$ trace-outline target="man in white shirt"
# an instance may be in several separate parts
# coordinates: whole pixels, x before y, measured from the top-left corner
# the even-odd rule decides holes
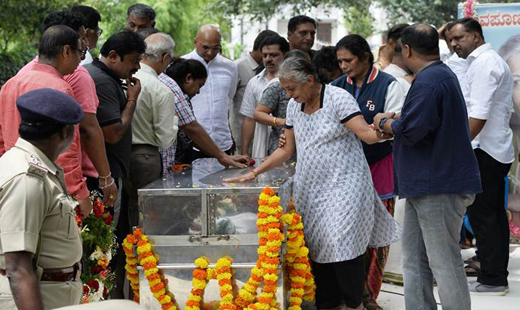
[[[161,82],[158,77],[168,66],[173,58],[175,45],[173,40],[169,35],[162,33],[156,33],[146,38],[146,51],[140,64],[141,68],[134,76],[141,81],[141,89],[132,121],[132,148],[129,178],[129,182],[125,182],[125,189],[130,198],[129,215],[132,226],[138,225],[138,217],[137,190],[161,177],[162,172],[162,164],[159,148],[166,148],[172,145],[176,139],[178,128],[178,120],[173,103],[175,99],[173,94],[166,85]]]
[[[265,69],[250,80],[246,88],[240,112],[244,117],[242,129],[242,146],[243,144],[242,155],[248,156],[249,145],[254,141],[252,149],[252,158],[263,158],[267,156],[269,140],[269,130],[270,126],[255,122],[254,113],[256,108],[260,101],[263,91],[268,83],[276,77],[278,72],[279,66],[283,61],[284,54],[289,51],[289,43],[282,37],[277,35],[265,38],[261,43],[259,48],[262,54],[262,58]]]
[[[233,106],[230,112],[230,120],[232,135],[237,147],[237,153],[241,153],[242,145],[242,133],[241,133],[244,116],[239,113],[247,84],[258,72],[257,70],[261,70],[262,56],[260,49],[260,44],[267,36],[278,35],[277,33],[271,30],[264,30],[258,34],[254,41],[253,50],[242,57],[235,61],[238,71],[238,77],[237,90],[233,100]]]
[[[196,118],[198,121],[215,142],[220,149],[224,151],[229,155],[233,152],[233,143],[228,116],[237,87],[238,74],[237,65],[232,61],[220,55],[221,49],[221,35],[219,29],[214,25],[205,25],[200,28],[194,41],[196,49],[188,54],[182,57],[186,59],[194,59],[199,61],[205,65],[208,75],[206,82],[200,90],[200,93],[191,100]],[[196,158],[203,158],[208,157],[208,155],[196,150]]]
[[[505,178],[515,157],[512,142],[512,133],[509,124],[513,108],[512,99],[513,79],[508,67],[501,57],[493,50],[490,44],[486,44],[479,21],[469,18],[464,18],[456,21],[448,26],[449,36],[453,48],[458,56],[467,60],[468,66],[466,77],[467,92],[465,99],[468,109],[470,133],[474,150],[479,164],[483,192],[476,196],[475,203],[468,208],[469,220],[475,234],[478,251],[477,254],[480,266],[475,262],[472,267],[478,270],[477,282],[470,285],[470,291],[480,293],[499,295],[504,295],[508,292],[507,271],[509,256],[509,231],[507,218],[504,205],[505,189]]]

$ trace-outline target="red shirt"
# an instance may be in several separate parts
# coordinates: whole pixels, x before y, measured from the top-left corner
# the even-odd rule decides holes
[[[96,114],[99,104],[94,81],[86,69],[82,66],[78,66],[74,73],[63,77],[64,80],[71,86],[76,100],[80,105],[85,113]],[[100,177],[98,173],[90,159],[86,153],[82,144],[82,165],[83,175],[96,178]],[[38,64],[38,56],[20,70],[18,74],[31,70],[35,64]]]
[[[18,111],[16,107],[16,99],[22,95],[30,91],[43,88],[51,88],[65,93],[73,97],[74,95],[72,88],[63,78],[61,75],[53,66],[32,62],[27,65],[14,77],[9,80],[2,88],[0,92],[0,156],[14,146],[19,136],[18,130],[21,119]],[[64,169],[66,182],[68,191],[78,200],[88,198],[89,194],[82,171],[82,167],[81,146],[79,132],[79,126],[75,125],[75,134],[70,148],[59,156],[55,162]]]
[[[72,88],[76,100],[80,105],[85,113],[96,114],[99,105],[99,101],[97,96],[95,84],[92,78],[86,69],[82,66],[78,66],[76,70],[73,74],[65,76],[64,78]],[[96,178],[100,177],[98,173],[90,159],[86,153],[84,147],[82,147],[82,163],[83,175]]]

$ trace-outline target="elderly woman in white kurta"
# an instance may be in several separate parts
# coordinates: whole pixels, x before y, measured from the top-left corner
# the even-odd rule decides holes
[[[369,168],[364,155],[360,139],[369,144],[377,142],[389,137],[372,129],[365,121],[354,98],[346,91],[338,87],[322,84],[317,80],[316,71],[308,60],[299,58],[289,58],[280,67],[280,81],[287,94],[292,98],[288,104],[286,123],[286,142],[284,146],[276,150],[261,166],[238,178],[225,180],[229,182],[244,182],[252,180],[258,175],[284,162],[297,150],[298,158],[294,180],[294,192],[293,197],[297,210],[303,217],[306,242],[310,250],[310,256],[317,286],[316,305],[318,309],[332,309],[341,306],[343,302],[349,309],[363,309],[363,289],[365,277],[364,256],[367,246],[376,247],[386,246],[399,240],[400,230],[397,223],[384,208],[373,185]]]

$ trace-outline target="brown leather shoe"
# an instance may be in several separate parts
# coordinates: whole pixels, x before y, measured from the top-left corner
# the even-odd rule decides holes
[[[366,310],[383,310],[383,308],[378,305],[376,301],[370,301],[364,304]]]

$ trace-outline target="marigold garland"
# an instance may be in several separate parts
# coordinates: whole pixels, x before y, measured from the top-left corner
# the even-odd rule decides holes
[[[123,249],[127,257],[125,269],[127,270],[127,277],[130,282],[134,295],[134,301],[139,302],[139,278],[137,270],[137,262],[140,263],[144,270],[144,274],[149,283],[150,289],[154,297],[160,303],[163,310],[175,310],[178,308],[173,294],[168,289],[168,282],[160,272],[157,266],[158,261],[156,256],[154,254],[152,245],[148,242],[148,237],[142,233],[141,229],[136,228],[132,235],[128,235],[123,242]],[[137,245],[137,258],[134,252],[134,246]]]
[[[213,270],[209,271],[209,260],[205,257],[201,257],[193,261],[196,267],[193,272],[192,286],[191,293],[186,303],[185,310],[200,310],[203,303],[203,299],[204,291],[206,287],[208,282],[213,276]]]
[[[186,303],[186,310],[198,310],[202,309],[204,291],[210,279],[217,279],[219,287],[221,299],[218,310],[279,310],[276,296],[281,247],[284,240],[283,227],[284,222],[288,225],[287,238],[287,254],[285,258],[290,278],[290,287],[289,310],[301,310],[302,300],[310,301],[314,299],[315,291],[315,285],[308,256],[309,251],[305,244],[301,217],[295,211],[291,201],[290,212],[284,215],[283,210],[279,203],[280,199],[275,193],[273,189],[266,187],[260,195],[257,225],[259,230],[259,244],[257,265],[251,271],[251,276],[235,297],[234,290],[234,272],[231,268],[233,261],[230,257],[224,257],[218,260],[214,268],[209,268],[209,260],[205,257],[201,257],[195,260],[195,268],[193,274],[191,293]],[[177,310],[173,294],[168,291],[167,282],[159,271],[157,264],[157,259],[153,254],[153,248],[140,229],[135,229],[133,234],[127,236],[123,243],[123,248],[127,256],[126,261],[127,276],[134,292],[134,300],[139,302],[139,277],[137,271],[137,262],[143,266],[144,272],[155,298],[161,303],[162,309]],[[257,297],[257,291],[263,281],[264,286]],[[137,257],[134,253],[134,248],[137,244]]]

